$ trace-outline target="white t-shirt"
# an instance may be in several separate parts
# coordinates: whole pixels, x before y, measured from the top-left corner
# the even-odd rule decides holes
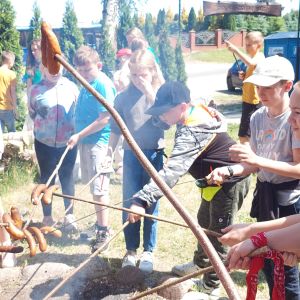
[[[300,141],[295,138],[288,120],[290,114],[290,110],[288,110],[279,116],[271,117],[267,114],[267,107],[261,107],[252,115],[250,123],[251,135],[250,142],[252,150],[259,156],[277,161],[289,162],[293,162],[293,149],[300,148]],[[265,170],[259,170],[257,175],[259,180],[262,182],[268,182],[276,184],[296,180],[293,178],[287,177],[272,173]],[[280,196],[278,199],[279,204],[284,206],[291,205],[299,199],[300,194],[300,190],[285,190],[279,192]]]

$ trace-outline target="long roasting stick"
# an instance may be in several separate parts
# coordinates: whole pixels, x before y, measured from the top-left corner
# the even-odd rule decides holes
[[[185,209],[169,186],[162,180],[158,173],[143,153],[138,145],[130,133],[126,125],[116,110],[94,89],[90,85],[60,54],[60,50],[58,42],[52,30],[47,29],[45,34],[48,34],[49,38],[47,47],[50,47],[52,51],[59,49],[59,51],[55,52],[50,59],[55,60],[62,64],[95,98],[100,103],[107,109],[118,125],[129,146],[130,146],[144,168],[184,220],[198,240],[203,249],[207,255],[213,266],[228,295],[231,300],[238,300],[240,298],[234,283],[222,261],[208,238],[202,229],[192,217],[189,212]],[[46,23],[42,22],[42,51],[43,49],[46,36],[43,37],[43,27],[49,27]],[[43,64],[46,59],[42,57]]]
[[[75,201],[78,201],[88,203],[118,210],[128,212],[135,213],[135,212],[127,208],[109,204],[105,204],[94,201],[76,197],[68,195],[56,193],[53,193],[54,196],[72,199]],[[167,223],[180,226],[182,227],[189,228],[189,226],[185,224],[163,218],[148,214],[136,213],[137,214],[143,217],[147,217],[148,218],[153,219]],[[222,234],[217,232],[202,228],[203,230],[206,234],[217,238],[222,236]]]

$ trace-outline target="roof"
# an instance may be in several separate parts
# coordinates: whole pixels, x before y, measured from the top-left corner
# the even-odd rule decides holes
[[[292,31],[288,32],[280,32],[269,35],[266,38],[265,36],[265,40],[272,39],[280,39],[297,38],[298,36],[298,32],[296,31]]]

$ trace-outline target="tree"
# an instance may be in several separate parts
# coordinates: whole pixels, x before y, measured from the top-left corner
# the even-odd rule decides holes
[[[60,41],[61,49],[68,61],[72,64],[74,55],[77,49],[82,45],[84,41],[82,31],[78,28],[77,23],[77,18],[76,14],[74,10],[73,1],[69,0],[66,3],[65,11],[62,22],[63,24],[60,37]],[[69,78],[73,78],[71,76],[67,75]]]
[[[166,16],[165,11],[163,8],[162,10],[160,9],[157,16],[157,20],[155,30],[155,35],[157,35],[158,36],[163,29],[166,28]]]
[[[168,8],[166,15],[166,19],[167,23],[171,23],[173,21],[174,17],[173,10],[172,12],[171,8]]]
[[[226,29],[233,31],[236,31],[237,29],[236,19],[235,15],[229,14],[225,14],[223,20],[223,28]]]
[[[194,8],[192,7],[190,10],[188,17],[187,30],[188,31],[195,30],[197,21],[197,19]]]
[[[21,47],[19,43],[20,35],[16,28],[15,23],[15,12],[11,3],[10,0],[1,0],[0,3],[0,53],[3,51],[12,51],[15,55],[16,58],[13,70],[15,70],[17,74],[17,88],[18,110],[20,117],[16,125],[16,126],[19,131],[22,127],[25,117],[25,109],[20,110],[20,107],[24,109],[24,106],[20,100],[22,96],[21,92],[22,86],[21,82],[22,66],[22,58],[23,52]]]
[[[122,3],[121,4],[121,0],[101,0],[103,5],[102,16],[102,20],[101,22],[107,33],[111,40],[111,44],[113,48],[114,52],[116,50],[117,46],[117,38],[118,18],[118,13],[120,9],[121,11],[123,1],[125,5],[128,1],[130,2],[131,0],[122,1]]]
[[[148,42],[150,46],[154,51],[156,54],[157,52],[157,42],[154,33],[154,27],[152,19],[152,15],[149,13],[147,13],[146,16],[145,20],[144,31],[145,37]]]
[[[162,72],[166,81],[175,80],[177,79],[177,71],[175,63],[175,54],[173,49],[170,44],[168,37],[166,26],[161,30],[159,37],[159,53],[160,67],[161,65]]]
[[[175,49],[175,62],[177,69],[177,81],[179,81],[183,83],[186,83],[187,79],[187,76],[185,68],[185,64],[182,53],[181,43],[181,39],[180,36],[177,40],[176,48]]]
[[[118,49],[122,48],[127,47],[126,32],[131,28],[134,26],[133,20],[131,16],[132,10],[131,4],[130,1],[126,0],[127,1],[124,1],[119,11],[120,16],[119,18],[119,22],[117,30],[117,47]]]
[[[27,44],[30,45],[30,44],[33,39],[40,39],[41,35],[41,31],[40,29],[42,20],[41,19],[41,14],[40,9],[36,1],[35,1],[33,5],[33,16],[31,20],[30,21],[30,27],[32,30],[31,32],[30,30],[27,40]],[[29,48],[28,49],[29,51]]]
[[[186,10],[184,6],[181,13],[181,21],[184,26],[186,26],[188,22],[188,15]]]
[[[296,31],[298,28],[298,20],[299,12],[297,11],[291,10],[291,12],[287,14],[283,17],[285,21],[286,26],[288,31]]]
[[[111,43],[111,42],[110,38],[108,34],[108,29],[105,28],[107,27],[102,27],[100,38],[101,42],[100,42],[97,50],[100,56],[103,65],[102,70],[108,77],[112,78],[113,76],[113,72],[115,69],[115,52]]]

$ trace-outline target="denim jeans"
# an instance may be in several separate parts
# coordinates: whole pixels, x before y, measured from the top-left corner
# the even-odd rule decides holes
[[[129,208],[132,203],[128,200],[146,184],[149,182],[150,177],[131,150],[124,150],[123,169],[123,207]],[[157,221],[152,219],[144,218],[143,239],[143,245],[144,251],[153,251],[156,245],[157,231]],[[138,250],[140,243],[140,234],[141,220],[133,224],[129,224],[124,230],[126,246],[126,250]],[[158,172],[163,166],[163,150],[144,150],[142,151]],[[158,201],[149,208],[146,208],[146,213],[158,216]],[[123,224],[127,219],[127,213],[123,211]]]
[[[49,178],[54,170],[66,148],[66,147],[57,148],[48,146],[40,142],[35,139],[34,144],[37,158],[40,170],[40,183],[46,183]],[[77,152],[77,147],[72,148],[74,149],[68,151],[58,172],[59,179],[61,184],[63,194],[70,195],[74,196],[75,190],[73,175],[73,170],[75,163]],[[43,212],[44,216],[50,216],[52,211],[52,204],[47,205],[42,202]],[[71,202],[71,200],[64,198],[64,204],[66,210]],[[67,212],[69,213],[73,213],[73,207]],[[51,185],[53,185],[55,181],[55,177],[51,182]]]
[[[224,228],[232,224],[234,216],[240,208],[248,192],[250,184],[250,177],[248,177],[236,183],[230,183],[224,184],[220,190],[216,193],[211,201],[202,200],[197,216],[198,222],[201,227],[220,233],[222,228]],[[198,248],[194,253],[194,263],[198,265],[201,268],[209,267],[210,263],[208,258],[200,244],[198,244]],[[203,280],[208,287],[219,287],[220,282],[215,272],[204,273]],[[220,243],[216,237],[208,236],[215,249],[224,262],[227,252],[227,248]]]
[[[298,265],[293,267],[284,266],[285,274],[285,295],[287,300],[300,300],[300,291],[299,274],[299,270]],[[274,272],[274,265],[272,260],[265,259],[265,264],[263,270],[266,280],[268,284],[269,288],[270,300],[271,298],[272,292],[274,284],[273,278]],[[295,214],[299,214],[300,210],[300,198],[297,202],[292,205],[288,206],[279,206],[279,211],[280,217],[283,217]],[[290,236],[286,238],[291,238]]]
[[[15,126],[15,118],[14,114],[12,110],[0,110],[0,120],[3,134],[5,131],[5,126],[7,127],[7,131],[10,132],[14,132],[16,131]]]

